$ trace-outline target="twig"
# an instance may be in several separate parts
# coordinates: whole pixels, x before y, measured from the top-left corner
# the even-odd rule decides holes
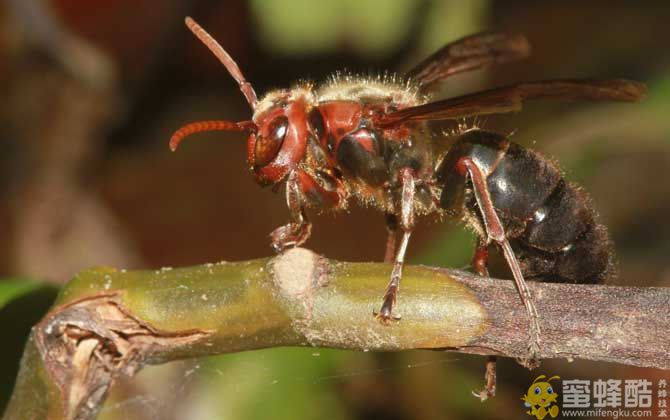
[[[97,415],[111,385],[121,376],[132,376],[146,364],[157,364],[177,359],[277,346],[310,346],[387,351],[426,348],[519,358],[525,356],[528,324],[523,306],[512,282],[478,277],[461,271],[422,267],[407,267],[397,308],[404,314],[401,321],[384,326],[372,316],[391,267],[383,264],[345,263],[327,260],[305,249],[294,249],[274,258],[232,263],[225,262],[188,268],[141,271],[92,270],[81,273],[65,287],[52,311],[34,328],[25,351],[15,389],[4,419],[92,419]],[[535,283],[530,285],[541,317],[542,335],[539,354],[543,358],[578,358],[669,369],[670,342],[667,309],[670,302],[670,289]]]

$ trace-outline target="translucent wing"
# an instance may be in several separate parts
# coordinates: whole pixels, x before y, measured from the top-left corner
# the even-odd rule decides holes
[[[526,58],[530,52],[530,46],[526,38],[520,35],[516,35],[493,32],[485,32],[463,38],[448,44],[431,55],[408,72],[407,76],[415,80],[426,90],[431,85],[455,74],[506,62],[520,60]]]
[[[521,110],[523,101],[541,99],[574,101],[578,100],[601,101],[621,101],[630,102],[640,100],[646,94],[646,86],[642,83],[621,79],[609,79],[605,80],[552,80],[533,82],[526,82],[475,93],[399,110],[379,117],[375,122],[380,126],[391,126],[406,122],[413,121],[456,119],[480,115],[512,112]]]

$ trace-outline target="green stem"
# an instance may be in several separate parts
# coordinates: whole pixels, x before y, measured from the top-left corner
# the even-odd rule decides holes
[[[409,266],[405,270],[395,311],[403,315],[401,321],[382,324],[372,315],[381,303],[381,297],[392,267],[387,264],[331,262],[304,249],[294,249],[274,258],[244,262],[208,264],[195,267],[146,271],[127,271],[104,268],[81,272],[63,289],[54,307],[32,331],[21,365],[19,377],[4,419],[94,419],[111,385],[119,376],[132,376],[146,364],[268,347],[297,345],[383,351],[428,348],[525,358],[528,341],[528,319],[512,282],[481,278],[458,271]],[[668,289],[535,283],[530,286],[540,314],[543,334],[540,349],[540,357],[576,357],[669,369],[670,341],[665,333],[670,325],[664,314],[670,300]]]

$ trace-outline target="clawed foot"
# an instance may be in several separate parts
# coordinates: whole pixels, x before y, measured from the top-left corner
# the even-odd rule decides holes
[[[532,370],[540,366],[541,362],[539,355],[539,346],[537,341],[532,341],[529,345],[527,349],[527,353],[525,357],[518,362],[525,367]]]
[[[311,233],[311,223],[290,223],[276,229],[270,234],[271,240],[271,245],[275,252],[280,253],[287,248],[300,246],[308,239]]]
[[[540,340],[539,333],[539,328],[532,326],[529,337],[529,343],[527,349],[526,355],[524,358],[517,360],[520,364],[529,369],[534,369],[540,366],[540,349],[539,344]]]
[[[477,398],[482,402],[486,401],[486,400],[495,396],[495,387],[491,389],[486,388],[480,391],[476,391],[474,390],[472,391],[472,395]]]
[[[497,360],[496,356],[489,356],[486,363],[485,376],[484,374],[485,385],[484,389],[480,391],[472,391],[472,393],[475,397],[479,398],[481,402],[485,401],[489,398],[494,397],[496,392],[497,374]]]
[[[394,314],[387,312],[381,312],[373,311],[373,316],[378,319],[381,323],[386,325],[393,321],[400,321],[402,317],[401,316],[400,314]]]
[[[381,322],[384,324],[387,324],[392,321],[398,321],[401,319],[401,315],[397,314],[393,314],[392,310],[395,299],[395,290],[387,292],[384,298],[384,301],[381,308],[379,312],[373,311],[373,315]]]

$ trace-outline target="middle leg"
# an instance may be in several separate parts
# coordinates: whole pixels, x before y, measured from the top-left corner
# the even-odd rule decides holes
[[[386,216],[387,240],[384,261],[386,263],[392,263],[394,260],[396,246],[398,226],[398,219],[396,215],[391,213],[387,213]]]
[[[399,181],[401,185],[399,205],[395,207],[399,217],[396,216],[401,236],[400,242],[397,247],[393,261],[393,268],[390,281],[387,287],[384,297],[382,306],[380,310],[376,315],[382,322],[386,322],[392,319],[400,319],[399,315],[393,315],[392,310],[394,302],[395,303],[403,268],[405,255],[411,233],[414,226],[414,198],[416,185],[414,171],[410,168],[401,168],[398,173]],[[387,257],[389,244],[387,242]],[[395,243],[395,235],[393,240]]]

